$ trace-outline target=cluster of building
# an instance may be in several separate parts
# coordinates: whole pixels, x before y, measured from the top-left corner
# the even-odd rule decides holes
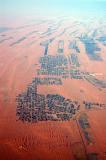
[[[100,80],[98,79],[94,76],[89,73],[87,74],[86,75],[85,73],[84,78],[93,85],[97,87],[104,88],[106,88],[106,81]]]
[[[67,63],[67,59],[64,55],[58,54],[56,55],[51,55],[40,57],[39,62],[41,64],[41,68],[47,68],[50,67],[48,68],[59,66],[67,66],[68,62]]]
[[[69,47],[69,49],[73,49],[78,53],[80,53],[80,49],[79,48],[76,40],[72,40],[74,41],[70,41],[68,49]]]
[[[71,69],[73,70],[70,70],[70,77],[73,79],[83,79],[83,76],[80,70],[75,69]]]
[[[82,113],[79,118],[78,121],[80,126],[82,130],[86,141],[88,145],[91,144],[95,143],[94,142],[94,141],[91,130],[90,124],[88,120],[88,118],[86,114],[87,113]]]
[[[30,122],[34,123],[34,122],[52,120],[57,121],[70,120],[70,118],[72,118],[80,108],[80,106],[77,101],[72,101],[60,95],[57,94],[53,95],[55,94],[42,95],[37,93],[37,85],[34,84],[36,83],[31,83],[33,84],[30,84],[25,92],[17,96],[16,100],[17,104],[17,109],[16,114],[18,118],[24,122]]]
[[[58,54],[54,56],[52,55],[45,56],[41,57],[39,61],[40,65],[40,69],[37,70],[37,74],[40,75],[44,75],[48,76],[46,75],[55,76],[61,76],[63,78],[81,79],[82,79],[82,74],[80,70],[78,69],[77,69],[80,65],[79,63],[77,54],[73,54],[75,53],[68,55],[68,59],[65,55],[61,54]],[[68,64],[69,66],[70,64],[70,70],[69,68]]]
[[[40,69],[37,70],[38,75],[51,75],[62,76],[68,74],[68,68],[67,70],[68,66],[68,62],[67,58],[63,55],[62,54],[58,54],[54,56],[50,55],[42,57],[41,57],[39,61],[40,65]]]
[[[62,78],[83,79],[85,79],[94,85],[98,86],[102,88],[106,88],[106,84],[104,81],[100,80],[97,79],[88,72],[83,72],[79,70],[80,65],[78,57],[78,53],[73,53],[69,55],[67,57],[63,54],[64,52],[64,41],[62,40],[61,39],[58,43],[58,54],[54,55],[48,55],[48,49],[49,45],[53,40],[54,39],[49,39],[49,40],[42,42],[41,45],[45,47],[45,49],[44,56],[39,59],[40,68],[37,71],[37,75],[38,73],[39,77],[35,77],[32,81],[32,83],[28,86],[26,91],[23,93],[17,96],[16,100],[17,102],[17,110],[16,115],[17,113],[18,118],[24,122],[33,122],[42,121],[53,120],[57,121],[70,120],[76,113],[80,108],[80,106],[77,101],[72,101],[62,96],[57,94],[53,94],[43,95],[37,93],[37,86],[40,85],[62,85]],[[86,108],[89,109],[95,106],[98,107],[106,107],[104,104],[96,104],[89,102],[84,102]],[[75,43],[70,43],[70,48],[78,49]],[[86,41],[86,44],[88,40],[84,39],[82,39],[82,41]],[[39,76],[42,74],[43,78]],[[48,74],[48,77],[44,77],[47,76]],[[79,52],[78,50],[76,51]],[[56,77],[59,76],[58,78]]]
[[[38,75],[44,75],[57,76],[65,76],[69,74],[67,73],[69,73],[67,69],[63,67],[59,68],[55,68],[51,69],[44,70],[46,69],[38,69],[37,72]]]
[[[105,47],[106,45],[106,35],[99,37],[97,40],[103,44]]]
[[[94,60],[101,61],[102,59],[100,55],[101,48],[98,47],[94,39],[94,37],[90,37],[87,35],[82,35],[80,38],[80,40],[84,43],[86,52],[88,56],[91,60]]]
[[[80,67],[80,64],[78,59],[78,55],[74,53],[73,53],[68,56],[69,60],[70,61],[72,66],[76,67]]]
[[[26,92],[23,93],[17,96],[16,100],[17,104],[17,109],[16,114],[18,117],[20,121],[21,119],[24,123],[26,121],[29,122],[35,122],[39,120],[41,120],[45,118],[45,112],[44,114],[45,106],[45,96],[43,95],[37,94],[37,85],[34,84],[36,83],[33,83],[29,85],[26,91]]]
[[[106,108],[106,104],[102,103],[98,103],[97,101],[97,103],[88,101],[83,101],[83,105],[84,104],[86,109],[99,109]]]
[[[59,53],[63,54],[64,52],[64,40],[60,40],[58,43],[58,53]]]
[[[62,40],[61,39],[58,43],[58,54],[54,55],[49,55],[48,52],[48,48],[49,44],[54,40],[52,39],[45,41],[40,44],[44,46],[45,46],[45,52],[43,57],[40,57],[39,61],[40,67],[37,71],[37,73],[40,77],[40,75],[49,76],[62,76],[60,77],[67,79],[65,78],[80,79],[84,79],[96,86],[102,88],[106,88],[106,82],[102,80],[100,80],[96,78],[89,73],[83,72],[78,69],[80,66],[79,60],[78,57],[78,53],[76,52],[69,54],[67,58],[64,54],[64,41]],[[57,84],[62,84],[61,80],[53,80],[53,81],[47,78],[46,80],[46,78],[43,80],[37,79],[37,83],[42,84],[54,84],[59,85]],[[90,44],[94,45],[93,40],[93,38],[91,42],[91,39],[85,35],[80,38],[81,40],[82,41],[86,43],[86,46],[88,43],[92,43]],[[74,49],[77,47],[76,42],[70,42],[69,47],[69,48]],[[70,64],[70,68],[69,70],[69,66]],[[95,56],[94,54],[93,56]]]
[[[55,114],[56,119],[59,120],[68,120],[73,117],[74,113],[75,115],[76,113],[80,108],[80,106],[77,101],[71,101],[70,99],[66,99],[66,98],[60,95],[56,94],[48,94],[46,97],[47,102],[49,111],[53,113],[51,114]]]
[[[37,85],[62,85],[62,81],[61,78],[58,78],[54,77],[56,78],[50,77],[46,77],[42,78],[38,77],[36,77],[33,79],[33,83],[35,83]]]
[[[39,44],[45,48],[44,50],[44,54],[45,56],[49,54],[48,53],[49,46],[52,42],[54,39],[55,38],[52,38],[50,39],[42,42]]]
[[[101,159],[96,147],[95,140],[95,138],[93,134],[92,129],[90,125],[88,117],[86,113],[82,113],[79,118],[78,121],[79,124],[83,134],[84,139],[83,142],[84,143],[88,144],[86,145],[91,145],[91,149],[93,146],[94,151],[93,152],[91,151],[87,153],[86,158],[86,159],[91,160],[96,160]],[[86,151],[86,148],[85,149]]]

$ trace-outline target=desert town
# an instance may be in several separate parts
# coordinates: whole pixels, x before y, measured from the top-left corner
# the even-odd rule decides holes
[[[105,24],[104,20],[92,19],[88,20],[84,19],[80,20],[65,16],[54,19],[36,19],[27,22],[23,19],[20,23],[15,21],[8,27],[0,28],[0,45],[1,49],[0,60],[0,107],[1,111],[0,122],[0,156],[3,157],[2,160],[8,160],[9,155],[11,160],[106,160],[106,125],[105,121],[106,117],[106,70],[103,68],[106,68],[106,41]]]

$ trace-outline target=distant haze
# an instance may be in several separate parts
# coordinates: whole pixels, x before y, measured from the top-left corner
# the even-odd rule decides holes
[[[55,14],[55,12],[58,13],[74,12],[73,11],[76,13],[77,12],[87,11],[85,12],[93,12],[98,13],[98,11],[101,12],[105,12],[106,0],[72,0],[0,0],[0,12],[5,15],[6,14],[10,13],[11,14],[15,13],[18,14],[25,14],[38,13],[43,15],[44,14],[50,13]]]

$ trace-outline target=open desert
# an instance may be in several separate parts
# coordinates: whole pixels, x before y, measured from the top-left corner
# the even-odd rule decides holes
[[[2,20],[0,28],[0,159],[3,160],[106,160],[106,23],[103,17],[90,17],[84,15],[80,18],[69,15],[65,16],[47,16],[43,17],[39,16],[35,16],[33,19],[29,17],[26,18],[22,17],[16,19]]]

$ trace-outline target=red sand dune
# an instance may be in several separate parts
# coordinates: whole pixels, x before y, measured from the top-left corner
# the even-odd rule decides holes
[[[38,92],[42,94],[56,93],[62,95],[67,98],[74,100],[78,100],[81,104],[81,109],[79,113],[74,118],[69,121],[63,122],[47,121],[49,122],[40,122],[33,124],[24,123],[18,120],[16,116],[16,101],[15,103],[16,96],[26,90],[28,84],[32,82],[33,77],[37,76],[36,70],[40,67],[38,63],[40,56],[43,56],[44,48],[38,44],[43,41],[48,39],[47,35],[46,37],[42,37],[41,33],[45,32],[48,28],[48,24],[46,23],[20,29],[17,29],[13,31],[9,31],[0,35],[5,34],[7,38],[11,36],[14,38],[3,42],[0,45],[0,159],[3,160],[75,160],[75,156],[82,157],[81,160],[86,159],[86,154],[94,152],[99,154],[99,160],[106,160],[106,118],[106,109],[92,110],[85,110],[82,101],[85,100],[97,102],[104,103],[106,104],[106,89],[100,90],[85,80],[65,79],[63,81],[63,85],[57,87],[52,86],[38,86]],[[80,70],[93,73],[102,73],[105,81],[106,79],[106,53],[106,47],[101,46],[102,50],[101,55],[104,61],[91,61],[85,52],[84,45],[79,41],[79,45],[81,52],[79,55],[79,60],[81,64]],[[83,134],[83,132],[78,122],[79,117],[83,112],[87,114],[88,118],[91,128],[91,132],[94,138],[95,143],[91,145],[87,144]],[[58,40],[64,39],[65,43],[65,54],[67,55],[72,51],[67,48],[69,40],[74,38],[69,36],[68,31],[62,35],[54,40],[52,44],[49,48],[49,54],[55,55],[57,51],[57,46]],[[66,27],[73,25],[73,22],[67,23],[64,22],[62,27],[59,28],[56,32],[49,36],[51,38],[59,35],[64,29]],[[27,39],[18,44],[11,46],[10,45],[25,35],[27,35]],[[80,26],[74,26],[76,27],[69,31],[71,32],[77,29],[80,30],[77,32],[86,32],[86,29]],[[28,36],[28,33],[36,30],[39,32]],[[15,23],[12,27],[19,26]],[[102,78],[98,76],[99,80]]]

